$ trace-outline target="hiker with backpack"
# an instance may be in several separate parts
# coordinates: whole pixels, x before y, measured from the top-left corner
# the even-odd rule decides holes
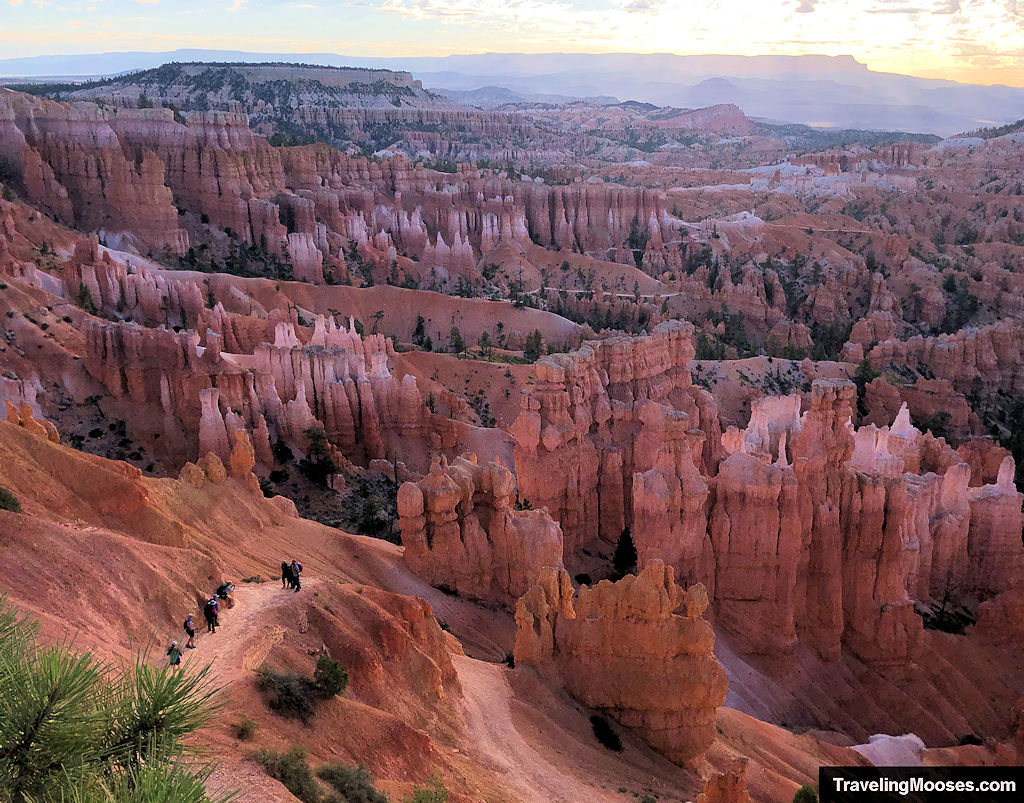
[[[166,653],[169,658],[169,665],[171,667],[180,665],[182,653],[177,641],[172,641]]]
[[[294,585],[292,572],[290,564],[286,561],[281,561],[281,574],[282,588],[283,590],[286,586],[291,587]]]
[[[227,581],[219,586],[215,593],[215,596],[220,599],[225,601],[227,608],[233,608],[235,603],[231,594],[235,589],[235,585],[229,581]]]
[[[301,588],[300,575],[303,569],[302,565],[293,559],[291,563],[290,568],[292,575],[292,586],[296,594]]]
[[[188,636],[186,647],[193,650],[195,647],[194,639],[195,635],[195,626],[193,622],[193,615],[189,612],[183,624],[183,628]]]
[[[219,608],[216,597],[212,597],[204,606],[203,612],[208,626],[208,633],[215,633],[218,622],[218,612]]]

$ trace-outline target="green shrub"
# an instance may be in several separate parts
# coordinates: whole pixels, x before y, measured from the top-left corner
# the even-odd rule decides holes
[[[257,688],[266,695],[267,704],[273,711],[286,718],[297,719],[307,724],[314,714],[319,700],[319,689],[314,681],[291,672],[279,673],[267,667],[262,667],[259,671],[257,679]]]
[[[357,767],[340,764],[328,764],[321,767],[317,773],[320,779],[326,782],[340,794],[341,800],[347,803],[388,803],[387,797],[375,788],[373,778],[362,764]]]
[[[321,656],[317,662],[313,678],[303,677],[293,672],[279,673],[266,666],[258,670],[257,687],[264,695],[271,710],[286,718],[297,719],[308,725],[320,703],[344,692],[348,683],[348,672],[336,661],[326,656]]]
[[[443,785],[439,777],[435,775],[429,779],[426,786],[417,786],[412,793],[403,799],[403,803],[447,803],[449,796],[449,792]]]
[[[335,660],[325,655],[319,657],[314,672],[314,682],[322,695],[326,698],[334,697],[344,692],[347,687],[349,679],[347,671]]]
[[[246,716],[242,716],[234,726],[236,737],[242,741],[250,741],[258,727],[257,723]]]
[[[19,500],[6,488],[0,487],[0,510],[3,510],[16,513],[21,513],[22,509]]]
[[[620,738],[604,717],[597,715],[591,715],[590,720],[594,735],[598,742],[606,748],[615,752],[620,752],[623,750]]]
[[[255,758],[270,776],[282,783],[290,793],[305,803],[319,803],[322,799],[322,790],[306,760],[307,751],[299,746],[294,746],[285,753],[278,753],[268,750],[262,750],[255,754]]]
[[[795,792],[793,799],[793,803],[818,803],[818,794],[814,786],[810,785],[803,785]]]

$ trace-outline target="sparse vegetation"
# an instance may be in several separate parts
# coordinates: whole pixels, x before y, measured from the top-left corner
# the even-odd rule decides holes
[[[261,750],[254,754],[255,760],[262,765],[268,775],[281,782],[290,793],[304,803],[321,803],[323,796],[321,787],[307,761],[307,750],[299,746],[294,746],[284,753],[279,753],[269,750]]]
[[[540,331],[536,329],[527,337],[524,349],[524,357],[530,362],[535,362],[542,355],[544,346],[543,337]]]
[[[343,692],[348,684],[348,673],[334,660],[326,656],[322,656],[318,659],[313,679],[291,672],[278,672],[267,666],[260,667],[257,677],[257,686],[264,695],[269,708],[282,717],[301,720],[305,725],[309,723],[321,703]]]
[[[340,800],[346,803],[388,803],[387,797],[374,787],[374,779],[363,765],[351,766],[341,764],[328,764],[321,767],[317,772],[318,777],[329,784],[340,796]]]
[[[242,741],[250,741],[253,737],[258,727],[257,723],[248,717],[242,716],[234,725],[235,734],[238,739]]]
[[[818,803],[819,797],[815,787],[808,784],[800,787],[794,794],[793,803]]]
[[[602,716],[594,714],[590,716],[590,721],[595,739],[603,746],[614,752],[621,752],[623,748],[620,737],[613,729],[607,719]]]
[[[14,494],[4,487],[0,486],[0,510],[16,513],[21,513],[22,509],[21,504]]]
[[[408,795],[403,799],[403,803],[447,803],[449,797],[449,793],[438,776],[434,775],[427,782],[425,786],[417,786],[412,793]]]

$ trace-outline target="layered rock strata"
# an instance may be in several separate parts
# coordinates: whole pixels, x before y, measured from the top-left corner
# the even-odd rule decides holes
[[[542,510],[514,510],[515,481],[512,473],[498,462],[480,464],[474,455],[452,461],[435,460],[429,473],[417,482],[406,482],[398,490],[398,510],[405,561],[414,572],[435,585],[447,587],[472,598],[497,602],[510,606],[533,586],[541,570],[548,566],[561,567],[563,546],[560,527]]]
[[[725,672],[713,655],[714,631],[702,616],[709,603],[705,589],[699,584],[684,591],[675,583],[673,570],[659,561],[652,561],[639,575],[580,589],[577,596],[566,571],[547,567],[534,587],[517,602],[516,665],[531,665],[552,676],[583,704],[606,712],[672,760],[686,766],[697,765],[716,737],[715,712],[724,703],[728,684]]]

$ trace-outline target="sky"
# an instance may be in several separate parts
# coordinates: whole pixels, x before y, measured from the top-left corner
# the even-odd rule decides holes
[[[682,54],[801,54],[852,55],[874,70],[977,83],[1024,86],[1024,0],[356,0],[336,2],[309,0],[0,0],[0,58],[38,55],[204,48],[290,53],[328,52],[354,56],[425,56],[487,52],[668,52]]]

